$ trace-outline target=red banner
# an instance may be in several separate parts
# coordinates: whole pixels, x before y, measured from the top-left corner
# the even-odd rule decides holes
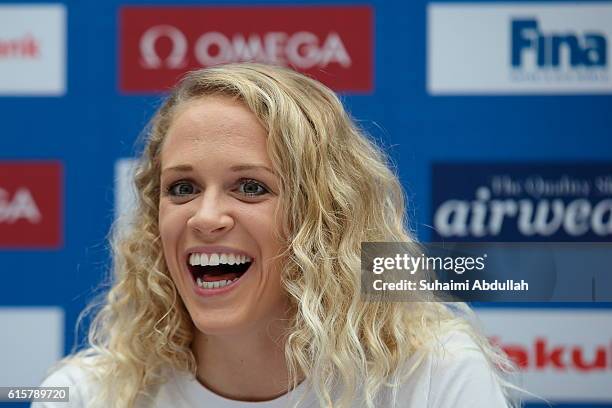
[[[63,167],[61,162],[52,161],[46,162],[25,162],[0,162],[0,248],[60,248],[63,244],[63,219],[62,215],[63,199]]]
[[[337,91],[371,92],[373,87],[373,12],[369,6],[339,6],[335,7],[313,6],[309,7],[123,7],[120,12],[120,90],[130,93],[146,93],[168,90],[186,71],[232,62],[250,61],[287,66],[312,76]]]

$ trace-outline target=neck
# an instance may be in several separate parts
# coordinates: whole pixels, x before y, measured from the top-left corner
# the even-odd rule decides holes
[[[197,330],[191,347],[197,360],[197,379],[207,388],[217,394],[229,399],[254,402],[274,399],[286,393],[289,386],[288,370],[284,354],[285,334],[286,327],[279,322],[269,324],[267,330],[257,331],[248,331],[239,335],[226,336],[218,335],[208,335]]]

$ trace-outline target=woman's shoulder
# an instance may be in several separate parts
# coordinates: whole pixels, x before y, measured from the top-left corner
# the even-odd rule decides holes
[[[466,332],[457,330],[442,335],[420,350],[412,357],[408,367],[417,367],[408,378],[402,388],[402,395],[412,395],[411,399],[419,399],[406,406],[429,406],[439,408],[453,407],[498,408],[507,407],[507,403],[495,368],[476,341]]]
[[[41,402],[36,402],[31,405],[32,408],[44,408],[69,407],[74,408],[85,407],[91,396],[95,395],[98,385],[95,373],[96,357],[86,357],[82,358],[74,358],[61,362],[60,365],[51,369],[51,373],[43,380],[41,387],[69,387],[69,402],[65,403],[51,402],[47,403]]]
[[[425,351],[432,360],[438,364],[455,366],[463,362],[472,363],[476,361],[486,362],[487,360],[483,350],[469,333],[463,330],[454,330],[438,336]]]

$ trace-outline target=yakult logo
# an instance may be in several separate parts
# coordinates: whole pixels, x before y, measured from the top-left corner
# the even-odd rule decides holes
[[[6,162],[0,164],[0,247],[36,247],[57,248],[62,244],[62,165],[58,162]]]
[[[0,60],[13,58],[20,59],[34,59],[39,57],[40,53],[40,47],[39,40],[31,34],[25,34],[24,36],[13,38],[0,38]]]
[[[612,165],[568,164],[555,165],[480,165],[474,164],[452,165],[435,165],[434,170],[434,206],[433,221],[437,239],[506,241],[554,240],[563,241],[609,241],[612,237]]]
[[[556,344],[544,337],[538,337],[530,344],[514,344],[504,343],[497,337],[492,337],[492,342],[500,347],[515,363],[521,370],[532,370],[575,371],[585,373],[612,370],[612,338],[609,344],[603,344],[592,347],[586,347],[579,345]]]
[[[534,308],[480,308],[476,311],[485,332],[516,364],[521,371],[521,385],[538,397],[554,401],[574,402],[591,406],[612,402],[612,320],[612,314],[608,309]]]
[[[337,90],[369,91],[371,87],[372,45],[371,10],[367,7],[297,7],[215,8],[194,7],[188,8],[158,8],[128,7],[121,10],[122,44],[122,89],[129,91],[151,91],[162,90],[172,85],[182,73],[188,70],[228,63],[250,61],[286,66],[308,73]],[[359,31],[353,30],[355,26],[361,27]]]
[[[529,53],[539,68],[548,67],[605,67],[607,63],[607,39],[602,33],[594,32],[587,32],[582,35],[572,31],[561,33],[545,33],[540,30],[537,19],[518,19],[512,21],[512,54],[511,59],[513,67],[521,67],[524,62],[524,55]]]

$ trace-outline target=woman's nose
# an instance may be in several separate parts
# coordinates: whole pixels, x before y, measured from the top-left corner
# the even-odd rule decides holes
[[[187,226],[203,238],[214,239],[230,230],[234,224],[234,218],[228,213],[227,208],[222,197],[210,189],[201,195],[199,199],[197,208],[187,222]]]

